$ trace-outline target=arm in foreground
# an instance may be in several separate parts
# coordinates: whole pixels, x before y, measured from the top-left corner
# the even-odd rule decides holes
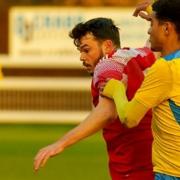
[[[93,134],[104,127],[106,123],[117,117],[117,112],[116,114],[115,106],[113,101],[104,97],[100,97],[99,102],[99,103],[96,108],[94,108],[90,114],[86,118],[86,119],[73,129],[66,134],[61,138],[54,143],[48,146],[41,149],[40,150],[37,154],[34,161],[34,170],[36,171],[41,167],[43,167],[49,158],[59,154],[64,151],[67,147],[74,144],[88,136],[92,135]]]
[[[102,93],[102,95],[103,95],[110,98],[114,100],[119,118],[122,123],[127,125],[128,128],[134,127],[138,125],[140,121],[144,116],[149,109],[134,99],[133,99],[130,101],[129,102],[126,96],[126,91],[125,87],[123,83],[117,80],[113,79],[111,79],[106,85]]]

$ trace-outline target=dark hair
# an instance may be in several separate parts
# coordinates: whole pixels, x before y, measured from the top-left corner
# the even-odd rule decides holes
[[[172,22],[175,26],[176,27],[176,31],[179,37],[180,37],[180,0],[156,0],[152,6],[153,10],[154,11],[155,11],[157,19],[161,21],[168,21]]]
[[[82,37],[88,33],[92,33],[97,40],[112,40],[112,41],[117,47],[118,49],[120,46],[120,38],[119,31],[118,27],[115,26],[113,21],[111,20],[113,19],[105,18],[95,18],[83,23],[82,22],[76,25],[69,34],[69,35],[73,40],[74,38],[74,43],[77,47],[79,46],[79,42]]]

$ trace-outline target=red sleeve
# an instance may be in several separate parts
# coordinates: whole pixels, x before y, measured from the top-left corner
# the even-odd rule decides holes
[[[143,48],[139,48],[135,50],[139,51],[139,54],[136,58],[136,60],[140,67],[143,72],[146,68],[151,67],[151,66],[155,61],[155,57],[153,53],[149,48],[145,47]]]
[[[155,57],[153,53],[150,49],[145,47],[146,48],[140,48],[135,50],[137,54],[129,60],[124,70],[124,72],[127,76],[128,78],[127,87],[127,96],[129,100],[132,99],[135,93],[140,86],[142,82],[144,79],[144,75],[143,71],[152,65],[155,61]]]

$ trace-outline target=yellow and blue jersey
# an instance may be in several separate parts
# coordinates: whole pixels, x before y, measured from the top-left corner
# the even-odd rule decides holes
[[[135,95],[135,99],[146,107],[153,109],[153,116],[152,127],[154,139],[153,146],[153,161],[154,171],[178,177],[180,177],[180,50],[179,50],[165,57],[158,59],[150,69],[146,76],[142,85]]]

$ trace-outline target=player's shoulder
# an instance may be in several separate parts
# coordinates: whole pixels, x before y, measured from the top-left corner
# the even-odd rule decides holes
[[[149,54],[153,54],[153,52],[150,48],[146,47],[141,47],[143,48],[139,48],[135,49],[139,55],[143,57],[143,56],[147,56]]]
[[[122,73],[124,68],[124,64],[119,61],[117,61],[112,58],[103,58],[103,60],[102,58],[96,66],[94,72],[95,75],[104,73],[105,72],[110,72],[108,71],[114,72],[112,71],[117,71],[121,73]]]
[[[144,56],[148,53],[152,53],[151,49],[147,48],[149,47],[134,48],[124,47],[125,48],[119,49],[114,53],[115,57],[117,54],[117,56],[132,57],[136,57],[138,55]]]
[[[168,67],[168,62],[163,58],[158,58],[154,64],[153,64],[152,68],[157,69],[161,71],[162,70],[163,72],[164,68],[167,69]]]
[[[108,77],[111,73],[111,75],[115,74],[114,75],[118,73],[121,74],[124,72],[124,68],[131,59],[135,58],[139,55],[142,56],[146,56],[146,52],[147,54],[150,50],[147,48],[124,48],[122,49],[117,49],[115,53],[110,57],[107,56],[107,57],[102,58],[96,66],[94,70],[94,78],[96,79],[100,76],[106,76]]]
[[[149,48],[145,47],[141,47],[143,48],[128,48],[118,49],[113,55],[113,59],[116,59],[117,61],[121,61],[121,63],[124,63],[122,64],[127,65],[128,62],[132,59],[134,59],[140,56],[141,57],[146,57],[150,54],[152,54],[152,52]]]
[[[158,79],[159,79],[160,82],[163,82],[164,80],[168,81],[172,78],[171,75],[172,74],[171,69],[168,62],[162,58],[157,59],[156,61],[149,70],[148,73],[150,77],[151,75],[151,78]]]
[[[117,79],[121,79],[122,77],[122,76],[124,69],[124,64],[121,63],[112,59],[113,58],[103,58],[103,59],[99,61],[99,62],[96,66],[94,70],[93,79],[94,84],[98,83],[96,82],[105,81],[107,79],[112,78]]]

